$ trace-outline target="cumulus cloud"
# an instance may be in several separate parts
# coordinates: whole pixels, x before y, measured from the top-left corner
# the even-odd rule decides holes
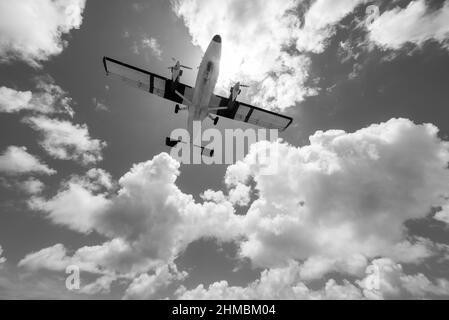
[[[295,0],[283,1],[215,1],[176,0],[172,2],[174,12],[183,19],[193,39],[193,43],[200,46],[204,51],[215,33],[220,34],[223,40],[219,85],[222,90],[227,90],[232,81],[256,82],[258,86],[253,88],[255,95],[253,101],[262,104],[266,107],[279,108],[286,108],[303,99],[307,95],[314,94],[314,90],[306,88],[304,84],[308,75],[309,58],[302,56],[291,56],[282,49],[294,40],[292,34],[300,24],[298,16],[293,13],[299,2]]]
[[[199,45],[204,51],[215,32],[221,34],[223,41],[220,76],[218,85],[223,92],[228,90],[231,82],[239,80],[252,85],[249,95],[253,102],[263,107],[284,109],[302,101],[305,97],[317,94],[317,89],[306,84],[309,77],[310,62],[309,53],[322,53],[328,45],[329,40],[335,33],[338,23],[355,9],[360,4],[365,0],[344,0],[340,1],[318,0],[311,3],[297,0],[279,1],[272,0],[261,2],[256,0],[246,1],[232,1],[172,0],[172,6],[175,13],[182,18],[190,33],[194,44]]]
[[[101,276],[93,282],[86,285],[81,288],[80,289],[80,293],[91,295],[101,294],[105,294],[110,292],[111,288],[111,284],[116,280],[115,276],[108,275],[105,275]]]
[[[229,201],[234,204],[240,205],[241,206],[245,206],[249,203],[250,199],[250,194],[251,188],[239,182],[236,186],[229,191]]]
[[[85,177],[74,176],[67,181],[63,182],[60,190],[55,196],[49,199],[45,199],[41,197],[34,197],[29,200],[29,207],[33,210],[47,212],[46,217],[56,224],[67,226],[73,230],[80,232],[87,233],[91,232],[93,229],[95,217],[108,206],[108,201],[103,193],[95,194],[91,191],[99,191],[103,186],[111,187],[110,175],[101,170],[97,169],[90,169]]]
[[[359,276],[363,275],[368,262],[365,256],[358,254],[354,254],[345,258],[332,258],[325,256],[314,255],[309,258],[300,266],[299,275],[302,280],[307,281],[316,279],[320,279],[325,275],[331,271],[338,272],[345,275]]]
[[[118,181],[119,191],[108,195],[96,187],[100,182],[104,186],[110,186],[104,172],[90,171],[83,177],[75,176],[65,182],[57,194],[53,198],[34,197],[29,203],[32,209],[43,211],[52,222],[80,232],[89,232],[94,230],[112,239],[111,243],[119,243],[121,251],[114,250],[106,243],[99,247],[84,247],[70,256],[65,249],[57,247],[50,250],[57,252],[57,261],[65,261],[64,265],[78,261],[89,262],[105,266],[112,271],[135,275],[154,270],[172,262],[190,243],[203,237],[213,237],[225,241],[235,239],[239,229],[238,216],[234,215],[234,209],[229,201],[218,203],[212,202],[196,203],[191,195],[183,194],[175,184],[179,171],[179,163],[164,152],[149,161],[137,164]],[[21,265],[36,265],[47,268],[45,264],[30,263],[33,259],[27,257]],[[103,252],[102,254],[85,255],[88,251]],[[147,276],[142,276],[143,282],[148,282]],[[45,255],[45,263],[49,263],[50,259]],[[143,285],[134,283],[133,287]],[[112,263],[109,257],[115,257]]]
[[[401,263],[418,264],[448,249],[427,239],[409,237],[404,225],[406,220],[426,217],[432,208],[443,205],[449,194],[449,144],[439,138],[437,128],[430,124],[417,125],[406,119],[393,119],[385,123],[375,124],[352,133],[336,130],[315,133],[310,139],[310,144],[303,147],[294,147],[282,142],[259,142],[272,150],[271,156],[279,158],[277,170],[265,175],[255,153],[256,147],[241,161],[228,167],[225,180],[230,191],[228,196],[221,191],[207,190],[202,196],[203,202],[199,203],[176,186],[180,164],[164,152],[151,160],[137,164],[120,178],[116,187],[105,172],[93,170],[82,176],[73,176],[52,199],[38,198],[37,205],[54,222],[80,232],[95,231],[111,239],[101,245],[81,248],[72,253],[61,247],[52,248],[53,255],[37,253],[25,257],[21,265],[37,268],[58,269],[69,263],[82,264],[86,270],[129,280],[130,285],[125,296],[129,298],[155,297],[162,288],[181,279],[172,264],[190,243],[202,238],[212,238],[222,241],[233,241],[239,246],[239,256],[249,258],[254,265],[265,268],[259,280],[244,287],[231,287],[224,281],[215,283],[207,288],[201,285],[191,290],[180,287],[175,296],[183,298],[333,298],[368,298],[402,296],[447,295],[447,284],[442,280],[433,281],[422,275],[409,275],[398,269]],[[391,262],[401,275],[395,294],[370,287],[378,256]],[[253,189],[257,197],[245,215],[236,215],[233,206]],[[330,279],[320,290],[310,290],[309,282],[334,272],[353,280],[338,281]],[[98,278],[87,291],[106,290],[109,279]],[[232,189],[239,195],[231,201]],[[67,203],[76,203],[76,211],[72,209]],[[46,257],[37,264],[36,256]]]
[[[18,264],[20,267],[25,266],[29,269],[32,270],[46,269],[49,270],[58,271],[65,270],[66,266],[70,264],[70,262],[66,256],[66,251],[65,247],[61,244],[56,244],[56,245],[41,250],[35,253],[29,254],[21,260]]]
[[[424,274],[420,273],[413,275],[405,275],[401,265],[396,263],[390,259],[384,258],[374,260],[367,270],[367,276],[362,280],[357,282],[363,291],[364,296],[370,299],[377,299],[418,298],[442,296],[448,297],[449,293],[449,281],[442,279],[437,279],[433,282],[427,278]]]
[[[60,54],[67,45],[67,41],[63,40],[63,36],[68,33],[73,29],[77,29],[81,26],[82,20],[82,16],[85,6],[85,0],[18,0],[14,1],[0,0],[0,62],[9,62],[13,60],[22,60],[34,67],[40,67],[42,62],[47,60],[51,57]]]
[[[336,33],[336,24],[352,12],[359,5],[368,1],[365,0],[343,0],[339,1],[325,0],[315,0],[305,14],[303,27],[297,31],[297,36],[296,45],[298,50],[316,53],[322,53],[326,47],[330,38]]]
[[[222,281],[213,283],[206,289],[202,284],[193,289],[189,290],[182,286],[175,292],[178,299],[215,299],[219,300],[224,299],[263,299],[347,299],[359,299],[363,298],[360,288],[346,280],[339,284],[333,279],[328,280],[324,287],[319,290],[313,290],[309,288],[300,280],[300,267],[295,261],[284,267],[274,268],[262,271],[259,279],[251,283],[247,287],[231,286],[226,281]]]
[[[91,138],[88,131],[87,125],[74,124],[67,120],[51,119],[45,116],[31,116],[22,120],[32,128],[41,134],[41,139],[39,143],[48,154],[57,159],[68,160],[74,160],[86,165],[98,162],[102,160],[102,149],[106,146],[106,142],[96,139]]]
[[[273,151],[273,157],[277,157],[277,172],[271,175],[263,175],[254,153],[250,152],[244,160],[228,167],[226,179],[227,183],[244,182],[251,176],[255,182],[259,198],[253,202],[245,217],[242,227],[247,238],[240,244],[241,255],[248,257],[257,265],[267,267],[284,264],[291,259],[306,259],[314,255],[344,259],[358,253],[366,257],[385,256],[404,256],[403,251],[413,251],[415,256],[426,256],[427,249],[409,245],[396,246],[405,240],[406,233],[403,224],[406,220],[426,217],[432,207],[440,205],[449,193],[449,172],[447,165],[449,158],[448,143],[438,139],[436,127],[430,124],[416,125],[405,119],[393,119],[387,122],[370,126],[352,133],[336,130],[324,132],[319,131],[310,137],[310,145],[299,148],[280,143]]]
[[[409,3],[407,7],[403,8],[397,7],[391,10],[384,12],[368,26],[369,35],[369,39],[382,48],[387,49],[401,49],[405,44],[410,43],[421,46],[427,41],[432,40],[440,43],[442,47],[449,49],[449,4],[446,0],[440,9],[430,12],[425,0],[417,0]]]
[[[157,293],[161,288],[165,288],[167,285],[176,280],[178,281],[181,280],[187,276],[187,272],[179,272],[174,264],[169,265],[164,265],[160,267],[155,270],[154,274],[150,275],[146,273],[144,273],[134,279],[126,290],[124,297],[124,299],[138,299],[143,300],[150,299],[154,299]]]
[[[30,173],[34,173],[50,175],[56,173],[56,171],[50,168],[45,164],[41,162],[39,158],[27,152],[27,147],[9,146],[0,156],[0,172],[10,175],[14,175]]]
[[[433,282],[421,273],[410,275],[404,273],[401,265],[385,258],[375,260],[365,268],[366,276],[352,283],[346,279],[339,283],[333,279],[328,280],[323,288],[315,290],[309,288],[301,279],[301,266],[297,263],[291,262],[286,266],[262,271],[260,278],[245,287],[231,286],[225,281],[215,282],[205,288],[202,284],[190,290],[182,286],[176,291],[176,297],[180,299],[294,299],[384,299],[438,297],[447,297],[449,293],[449,282],[441,278]]]
[[[71,106],[72,100],[62,88],[55,84],[53,80],[49,77],[45,77],[36,79],[36,92],[26,91],[17,91],[17,90],[5,87],[0,87],[0,112],[11,113],[16,113],[25,110],[31,111],[37,113],[49,114],[56,113],[65,113],[73,117],[74,112]]]
[[[218,203],[208,202],[201,204],[195,202],[192,196],[182,193],[176,185],[175,182],[179,173],[179,163],[165,153],[155,156],[152,160],[136,165],[118,181],[120,188],[116,196],[111,199],[111,204],[105,212],[99,217],[96,227],[99,231],[112,237],[122,237],[131,242],[136,242],[148,256],[166,261],[170,261],[191,242],[202,237],[215,237],[222,240],[229,240],[234,238],[238,229],[238,223],[231,203],[227,202]]]
[[[114,239],[99,245],[82,247],[72,253],[63,245],[59,244],[28,254],[17,265],[30,271],[50,270],[60,272],[64,272],[68,266],[75,265],[79,267],[82,272],[86,272],[99,276],[94,281],[83,286],[79,292],[91,295],[101,293],[108,293],[113,282],[119,279],[124,280],[130,283],[124,297],[130,299],[148,299],[172,282],[182,280],[188,275],[184,272],[179,272],[174,264],[156,264],[127,242],[120,239]],[[150,275],[148,270],[154,270]]]
[[[251,188],[248,186],[241,183],[238,183],[234,186],[231,187],[227,197],[221,190],[217,191],[211,190],[209,189],[205,191],[200,195],[203,200],[208,201],[212,201],[218,203],[229,201],[232,205],[246,206],[250,201],[250,196]]]
[[[127,274],[132,272],[132,261],[136,261],[137,255],[133,253],[128,243],[120,239],[113,239],[100,245],[82,247],[71,253],[63,244],[57,244],[26,255],[19,263],[18,265],[27,269],[36,271],[43,270],[64,271],[68,265],[76,265],[83,271],[95,274],[109,275],[111,276],[117,273]]]
[[[35,178],[31,177],[24,181],[19,182],[18,185],[19,189],[20,189],[28,194],[32,195],[41,193],[44,188],[44,183],[41,181]]]
[[[17,91],[13,89],[5,87],[0,87],[0,111],[2,112],[11,113],[21,111],[19,110],[29,109],[29,103],[33,94],[29,91],[21,92],[23,91]]]

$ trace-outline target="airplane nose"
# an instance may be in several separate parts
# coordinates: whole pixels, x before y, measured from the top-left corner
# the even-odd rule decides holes
[[[221,36],[219,35],[215,35],[212,40],[218,43],[221,43]]]

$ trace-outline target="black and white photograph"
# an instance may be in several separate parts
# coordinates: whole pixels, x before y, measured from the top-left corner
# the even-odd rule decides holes
[[[274,300],[449,300],[449,0],[0,0],[0,300],[146,300],[166,302],[168,319],[198,319],[213,316],[268,316],[285,320]],[[205,301],[224,301],[210,309]]]

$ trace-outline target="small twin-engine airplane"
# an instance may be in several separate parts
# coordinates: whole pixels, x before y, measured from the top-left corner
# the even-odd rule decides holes
[[[117,78],[132,86],[172,101],[176,103],[174,112],[188,110],[188,130],[190,134],[190,140],[193,141],[193,121],[202,121],[208,116],[216,126],[220,116],[252,124],[271,129],[285,130],[292,122],[292,118],[237,101],[237,98],[241,91],[240,87],[246,87],[238,82],[232,87],[228,98],[213,94],[218,78],[221,53],[221,39],[220,35],[215,35],[209,45],[201,61],[197,75],[195,87],[193,88],[180,82],[183,71],[181,68],[192,69],[173,59],[177,63],[170,68],[172,75],[171,79],[152,73],[107,57],[102,58],[106,74]],[[178,143],[183,141],[171,139],[167,137],[165,143],[172,148]],[[213,151],[200,146],[203,155],[213,156]],[[180,104],[185,105],[180,108]]]

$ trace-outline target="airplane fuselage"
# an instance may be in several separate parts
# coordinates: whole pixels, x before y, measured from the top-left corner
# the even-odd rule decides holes
[[[207,49],[200,64],[193,93],[192,104],[188,106],[188,125],[190,133],[192,132],[193,121],[202,121],[209,115],[209,104],[215,88],[219,74],[220,61],[221,55],[221,37],[217,35],[214,36]]]

